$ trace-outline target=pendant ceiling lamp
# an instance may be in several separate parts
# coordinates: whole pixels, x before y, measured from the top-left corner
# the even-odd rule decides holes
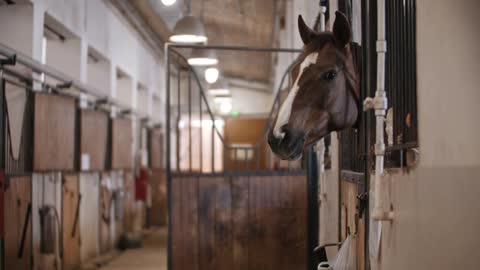
[[[189,58],[188,59],[188,64],[194,66],[212,66],[218,64],[218,60],[214,51],[206,49],[195,48],[197,49],[193,49],[191,54]]]
[[[200,19],[190,15],[190,8],[191,0],[186,3],[187,15],[180,19],[175,25],[173,29],[173,33],[170,37],[170,42],[181,43],[207,43],[207,38],[204,26]]]

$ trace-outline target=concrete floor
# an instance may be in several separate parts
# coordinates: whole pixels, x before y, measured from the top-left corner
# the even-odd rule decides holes
[[[99,269],[102,270],[167,270],[167,244],[166,229],[155,229],[146,232],[144,236],[143,247],[138,249],[131,249],[122,253],[105,266]]]

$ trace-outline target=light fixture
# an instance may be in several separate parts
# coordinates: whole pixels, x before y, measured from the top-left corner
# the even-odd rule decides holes
[[[211,84],[208,91],[210,95],[217,96],[225,96],[230,95],[230,92],[228,84],[223,78],[219,78],[215,83]]]
[[[214,51],[205,49],[195,48],[197,49],[193,49],[191,54],[187,61],[189,65],[194,66],[210,66],[218,64],[218,60]]]
[[[166,6],[170,6],[176,3],[176,0],[161,0],[162,4]]]
[[[232,99],[231,96],[227,95],[222,95],[220,96],[216,96],[215,95],[214,100],[216,103],[231,102]]]
[[[220,111],[225,114],[226,114],[230,113],[232,109],[232,105],[231,101],[225,101],[220,104]]]
[[[207,38],[205,33],[205,29],[203,24],[200,20],[193,16],[188,15],[177,21],[174,27],[172,36],[170,36],[170,41],[177,43],[207,43]]]
[[[216,82],[218,80],[219,74],[219,70],[215,67],[211,67],[206,69],[204,75],[205,75],[205,79],[208,83],[212,84]]]

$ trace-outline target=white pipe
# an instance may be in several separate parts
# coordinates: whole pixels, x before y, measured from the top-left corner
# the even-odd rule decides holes
[[[385,116],[388,105],[385,89],[385,57],[387,46],[385,38],[385,0],[378,0],[377,5],[377,41],[376,45],[377,55],[377,87],[374,99],[367,98],[364,105],[366,110],[371,109],[375,109],[376,124],[375,163],[374,204],[372,214],[372,218],[375,220],[389,220],[393,219],[393,213],[386,209],[385,202],[386,204],[385,196],[387,195],[384,174],[384,157],[385,149],[384,134]]]

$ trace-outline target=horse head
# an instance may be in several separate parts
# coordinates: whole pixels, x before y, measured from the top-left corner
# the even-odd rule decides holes
[[[326,32],[318,33],[307,26],[300,15],[298,19],[299,32],[304,45],[303,51],[299,57],[296,66],[292,71],[292,76],[294,83],[286,98],[280,108],[268,136],[268,141],[272,151],[283,159],[292,160],[299,159],[306,147],[316,142],[332,131],[338,131],[353,126],[357,121],[360,114],[359,90],[360,86],[359,75],[354,63],[352,51],[352,33],[350,25],[346,17],[342,13],[337,12],[332,32]]]

